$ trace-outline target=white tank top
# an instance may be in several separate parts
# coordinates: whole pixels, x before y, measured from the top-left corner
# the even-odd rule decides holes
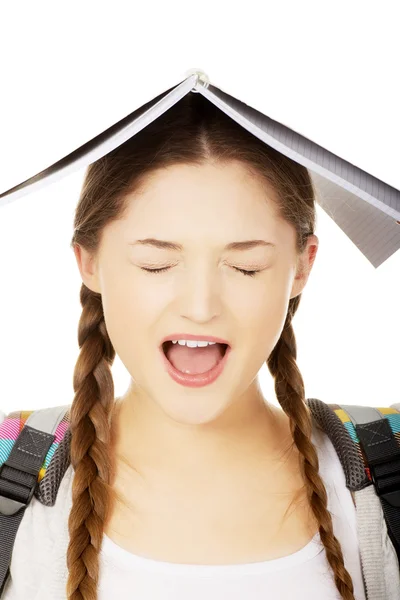
[[[264,600],[271,599],[293,600],[341,600],[318,532],[304,547],[291,555],[268,561],[244,564],[220,565],[194,565],[163,562],[139,556],[126,551],[104,534],[101,556],[101,575],[98,600],[116,600],[131,598],[137,600],[238,600]],[[356,527],[356,513],[350,491],[346,488],[344,472],[329,437],[322,430],[314,429],[312,439],[317,446],[320,464],[320,473],[327,489],[329,509],[332,515],[335,534],[342,546],[346,568],[352,576],[356,600],[365,600]]]

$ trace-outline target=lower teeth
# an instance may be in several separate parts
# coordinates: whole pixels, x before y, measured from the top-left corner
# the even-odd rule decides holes
[[[202,375],[205,373],[209,372],[207,371],[206,371],[202,373],[192,373],[191,371],[187,370],[183,370],[178,369],[172,365],[178,372],[185,374]],[[211,370],[210,368],[209,370]]]

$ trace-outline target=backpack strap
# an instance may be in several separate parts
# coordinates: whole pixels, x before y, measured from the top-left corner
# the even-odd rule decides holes
[[[27,506],[34,495],[44,504],[51,506],[55,501],[59,484],[68,465],[68,457],[66,453],[66,446],[69,450],[69,406],[61,406],[32,411],[18,411],[10,413],[0,425],[0,592],[1,597],[9,576],[12,551],[18,529]]]
[[[326,433],[334,446],[344,470],[347,488],[354,494],[357,514],[357,525],[364,582],[368,600],[397,598],[400,585],[400,404],[393,404],[389,407],[376,407],[341,404],[326,404],[317,399],[307,399],[307,403],[315,420]]]

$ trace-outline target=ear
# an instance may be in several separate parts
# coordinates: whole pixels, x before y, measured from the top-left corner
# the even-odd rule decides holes
[[[93,292],[101,293],[100,285],[97,270],[96,258],[85,249],[79,245],[75,243],[74,252],[83,283]]]
[[[293,281],[292,292],[290,298],[293,298],[299,295],[303,290],[306,284],[316,257],[318,249],[319,240],[316,235],[310,235],[308,239],[306,248],[305,249],[298,259],[296,275]]]

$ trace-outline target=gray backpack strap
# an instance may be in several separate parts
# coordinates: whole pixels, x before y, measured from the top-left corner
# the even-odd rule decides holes
[[[314,418],[330,438],[342,465],[348,489],[353,492],[356,506],[358,536],[363,577],[366,596],[368,600],[398,600],[398,591],[400,587],[399,562],[392,530],[389,535],[385,502],[392,502],[396,511],[396,483],[391,471],[397,469],[396,465],[400,457],[400,404],[394,404],[389,407],[377,408],[366,406],[339,404],[327,404],[317,399],[309,399],[307,402]],[[389,480],[390,487],[382,487]]]
[[[39,474],[55,439],[55,433],[68,408],[67,406],[50,408],[34,411],[30,414],[16,439],[11,427],[11,419],[7,423],[7,416],[1,425],[4,439],[12,447],[7,459],[0,466],[0,596],[2,595],[9,576],[13,545],[26,508],[30,502],[37,487]],[[9,417],[13,416],[19,413],[11,413]]]
[[[400,488],[395,473],[400,473],[400,448],[393,431],[396,431],[400,416],[396,407],[392,405],[393,413],[388,412],[384,414],[377,408],[368,406],[344,405],[340,407],[346,412],[356,433],[371,475],[372,483],[367,487],[355,492],[360,551],[368,594],[368,598],[380,600],[397,600],[400,587],[400,575],[398,555],[398,533],[391,527],[397,522],[397,518],[393,521],[390,511],[398,511]],[[385,487],[386,480],[390,485]],[[388,421],[388,415],[392,420]]]

